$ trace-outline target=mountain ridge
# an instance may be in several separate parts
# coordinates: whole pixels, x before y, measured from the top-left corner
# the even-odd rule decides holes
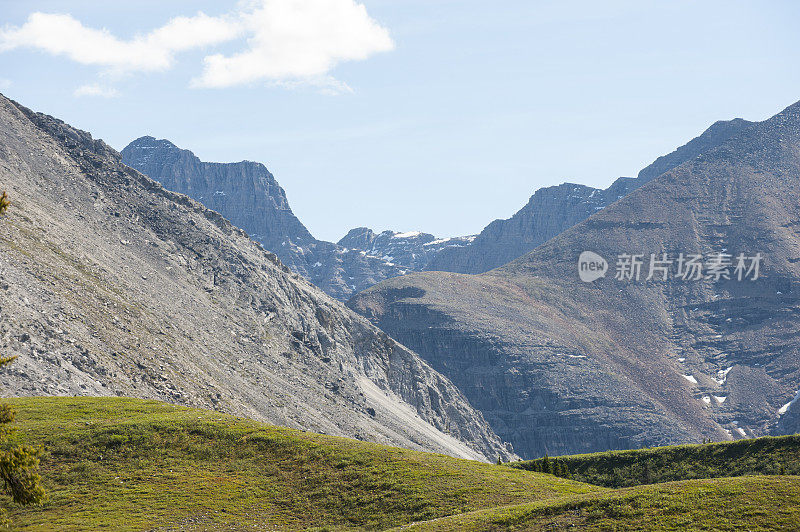
[[[417,352],[454,381],[483,413],[498,433],[512,443],[522,456],[556,454],[757,436],[791,431],[797,411],[790,403],[800,382],[800,347],[792,340],[797,324],[800,250],[800,215],[797,178],[800,173],[800,104],[794,104],[767,121],[745,126],[721,144],[687,160],[514,261],[479,275],[427,272],[385,282],[353,298],[348,304]],[[727,253],[769,256],[762,277],[754,284],[712,280],[627,283],[613,278],[616,255],[629,254]],[[591,250],[608,260],[612,273],[591,283],[582,283],[577,276],[578,255]]]
[[[0,315],[0,348],[19,359],[0,379],[10,395],[129,395],[217,409],[287,426],[481,459],[512,455],[452,384],[430,368],[418,356],[354,315],[294,273],[219,214],[124,165],[118,153],[90,135],[0,96],[0,181],[13,203],[0,225],[0,289],[4,295]]]
[[[158,181],[168,189],[187,195],[220,213],[246,232],[266,249],[275,253],[290,269],[306,278],[332,296],[342,301],[384,279],[398,276],[425,266],[435,254],[448,247],[466,245],[470,237],[439,239],[431,235],[417,231],[404,232],[388,231],[376,234],[367,228],[353,229],[337,243],[317,240],[291,211],[285,192],[264,164],[248,161],[229,163],[202,162],[193,152],[178,147],[170,141],[149,136],[143,136],[129,143],[121,152],[124,163]],[[369,238],[359,240],[353,235],[362,233]]]
[[[337,244],[346,248],[363,251],[372,256],[380,257],[404,268],[404,273],[423,270],[429,262],[445,249],[456,248],[465,246],[475,239],[474,235],[459,237],[438,238],[432,234],[415,231],[402,232],[389,230],[378,233],[367,227],[358,227],[350,230]]]
[[[739,118],[715,122],[700,135],[668,154],[660,157],[639,172],[636,178],[620,177],[605,190],[574,183],[567,183],[538,189],[531,197],[528,203],[509,219],[492,221],[467,247],[444,250],[433,258],[424,269],[431,271],[448,271],[460,273],[482,273],[503,265],[521,256],[625,196],[637,188],[669,170],[724,142],[754,124]]]

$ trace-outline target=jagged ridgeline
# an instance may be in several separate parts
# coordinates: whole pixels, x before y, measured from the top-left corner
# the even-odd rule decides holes
[[[698,137],[657,160],[640,172],[637,178],[619,178],[606,190],[570,183],[539,189],[525,206],[509,219],[492,221],[479,235],[443,238],[419,231],[385,231],[377,233],[366,227],[354,228],[335,244],[315,239],[292,212],[284,190],[264,165],[256,162],[218,163],[203,162],[189,150],[179,148],[167,140],[147,136],[136,139],[122,150],[123,162],[163,184],[167,189],[186,194],[226,217],[267,249],[276,253],[282,262],[336,298],[343,300],[383,280],[420,270],[481,273],[510,262],[611,204],[661,174],[724,142],[753,123],[740,119],[716,122]]]
[[[386,231],[376,234],[367,228],[353,229],[337,243],[315,239],[292,212],[284,190],[264,165],[256,162],[216,163],[203,162],[190,151],[179,148],[169,141],[146,136],[135,140],[121,151],[123,162],[159,182],[167,189],[187,195],[222,215],[267,249],[275,253],[284,264],[337,299],[344,300],[382,280],[424,268],[433,257],[442,250],[466,245],[472,238],[468,237],[438,239],[433,235],[414,231],[406,232]]]
[[[14,202],[0,225],[0,351],[19,356],[17,361],[0,379],[8,395],[46,395],[131,396],[213,408],[285,426],[473,458],[493,460],[511,454],[453,384],[404,347],[294,273],[219,214],[124,165],[118,153],[93,137],[49,116],[35,113],[0,95],[0,183]]]
[[[621,177],[605,190],[578,184],[568,183],[537,190],[526,205],[510,218],[492,222],[466,246],[446,248],[434,256],[422,269],[433,271],[446,271],[462,273],[482,273],[503,265],[521,256],[615,202],[651,180],[710,149],[720,145],[747,128],[753,123],[740,119],[716,122],[699,136],[669,154],[660,157],[650,165],[639,172],[637,178]]]
[[[800,103],[763,122],[720,124],[720,135],[657,163],[668,171],[657,176],[646,174],[648,182],[520,258],[480,275],[426,272],[388,280],[354,297],[347,303],[450,377],[500,434],[525,458],[710,440],[719,441],[800,431],[800,245]],[[764,257],[759,278],[740,280],[735,276],[688,280],[675,277],[680,253],[710,258],[718,255]],[[579,280],[578,259],[587,250],[606,258],[611,269],[606,276],[589,283]],[[640,279],[616,278],[616,260],[626,253],[646,257]],[[666,253],[674,261],[668,280],[647,279],[651,254],[660,258]]]

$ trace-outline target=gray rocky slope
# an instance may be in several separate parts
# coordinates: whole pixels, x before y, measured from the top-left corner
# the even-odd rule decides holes
[[[0,95],[0,189],[7,190],[13,204],[0,223],[0,353],[20,357],[0,379],[6,395],[114,395],[150,398],[216,409],[292,427],[474,458],[512,456],[455,386],[416,355],[294,273],[221,216],[182,194],[174,193],[122,163],[119,154],[100,141],[53,118],[30,111]]]
[[[637,178],[619,178],[608,188],[604,190],[577,184],[567,183],[537,190],[526,205],[509,219],[492,221],[469,245],[445,249],[433,256],[422,269],[433,271],[447,271],[463,273],[481,273],[503,265],[521,256],[611,204],[658,176],[714,147],[719,146],[733,136],[749,127],[753,123],[740,119],[715,123],[699,136],[667,155],[660,157],[638,174]]]
[[[316,239],[291,211],[285,192],[263,164],[254,162],[220,163],[203,162],[189,150],[181,149],[168,141],[146,136],[132,142],[121,151],[124,163],[161,183],[169,190],[185,194],[224,216],[266,249],[275,253],[284,264],[334,297],[342,300],[385,279],[404,274],[408,271],[422,269],[434,254],[445,247],[465,244],[467,239],[440,239],[418,232],[409,233],[385,232],[374,236],[370,230],[353,230],[337,244]],[[368,231],[372,238],[357,238],[352,235],[365,236]]]
[[[455,382],[501,436],[524,456],[581,452],[713,439],[720,440],[792,432],[800,429],[800,253],[800,102],[765,122],[751,124],[718,145],[693,156],[513,262],[480,275],[434,272],[417,273],[386,281],[354,297],[348,304],[418,353]],[[668,281],[646,280],[646,269],[640,282],[615,279],[615,260],[620,253],[642,254],[646,268],[651,254],[704,254],[707,258],[721,252],[765,255],[760,278],[756,282],[708,278],[689,282],[676,277],[676,264]],[[591,283],[580,282],[577,273],[578,255],[583,251],[594,251],[610,262],[611,273]]]

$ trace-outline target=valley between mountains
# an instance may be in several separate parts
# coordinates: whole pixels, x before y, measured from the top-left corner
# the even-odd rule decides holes
[[[636,530],[666,503],[697,519],[707,519],[706,506],[687,505],[682,494],[721,493],[738,511],[774,490],[796,498],[797,483],[776,476],[797,474],[796,440],[769,437],[800,432],[800,305],[800,103],[763,122],[723,121],[631,178],[620,178],[604,191],[570,183],[537,191],[518,214],[492,223],[478,236],[440,238],[420,231],[352,230],[336,244],[315,239],[290,210],[286,195],[272,174],[260,163],[207,163],[167,141],[142,136],[119,153],[87,133],[0,96],[0,185],[12,202],[0,225],[0,350],[18,358],[0,378],[7,395],[19,396],[28,435],[47,446],[44,462],[56,500],[41,513],[26,510],[15,515],[34,531],[54,519],[69,529],[84,529],[70,517],[71,478],[93,493],[123,477],[140,491],[142,479],[129,471],[131,460],[180,468],[188,478],[220,474],[209,461],[187,464],[210,449],[236,464],[228,481],[268,490],[250,473],[252,456],[267,456],[266,477],[288,485],[272,489],[273,497],[239,500],[224,489],[212,498],[233,508],[232,518],[252,529],[259,519],[293,530],[308,522],[352,529],[413,525],[421,529],[473,530],[607,525]],[[764,257],[754,277],[628,278],[616,274],[614,258],[631,253],[645,257],[724,253]],[[202,494],[188,490],[178,525],[208,530],[225,509],[203,509]],[[583,283],[576,268],[581,251],[591,251],[611,263],[607,275]],[[608,450],[738,440],[746,446],[676,447],[614,455]],[[331,478],[351,483],[347,500],[328,501]],[[157,512],[138,514],[135,529],[172,519]],[[153,457],[152,441],[172,441],[170,458]],[[49,436],[60,412],[69,419],[63,439]],[[285,499],[297,488],[318,498],[302,504]],[[124,529],[124,524],[85,508],[97,523]],[[507,467],[470,464],[521,459],[540,459]],[[776,477],[698,481],[728,476],[728,465],[735,474]],[[470,487],[478,476],[494,484],[479,493]],[[784,524],[796,517],[775,507],[770,511]],[[441,494],[428,493],[432,477],[444,482]],[[296,466],[309,460],[316,464],[295,479]],[[378,495],[367,504],[363,485]],[[543,465],[556,454],[558,469]],[[664,529],[680,525],[664,517]],[[118,502],[135,500],[125,490]],[[173,410],[171,404],[203,410]],[[61,466],[57,454],[76,466]]]
[[[186,193],[239,224],[291,268],[372,321],[455,383],[498,435],[523,457],[780,434],[796,431],[797,413],[793,407],[800,377],[800,361],[793,338],[798,254],[797,225],[797,111],[795,105],[759,124],[741,119],[716,122],[695,139],[653,162],[634,178],[620,177],[606,190],[568,183],[538,190],[512,218],[492,222],[477,236],[439,238],[419,231],[377,233],[366,227],[353,229],[336,244],[315,240],[291,212],[286,195],[266,168],[256,163],[205,163],[167,141],[142,136],[122,151],[123,161],[176,191]],[[583,249],[597,252],[611,260],[619,254],[764,253],[766,262],[762,278],[753,284],[724,281],[622,283],[608,277],[587,285],[576,279],[577,257]]]

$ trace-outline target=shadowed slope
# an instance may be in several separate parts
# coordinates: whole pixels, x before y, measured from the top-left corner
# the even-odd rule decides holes
[[[557,459],[568,468],[572,479],[608,487],[620,487],[683,480],[751,475],[800,475],[800,434],[791,436],[769,437],[705,444],[683,445],[589,454],[562,456]],[[530,470],[540,470],[545,458],[530,461],[512,462],[510,466]]]

